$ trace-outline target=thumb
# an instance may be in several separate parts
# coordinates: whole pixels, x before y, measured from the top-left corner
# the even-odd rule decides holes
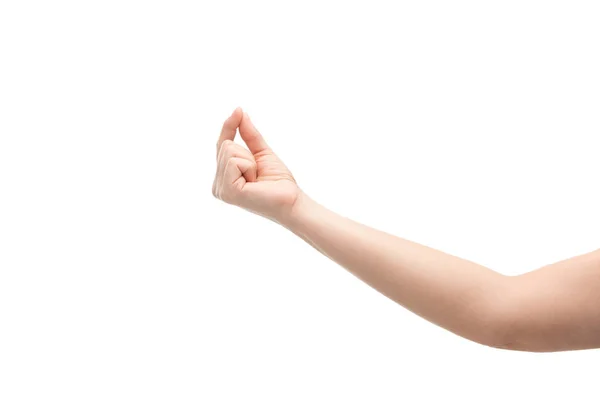
[[[260,133],[253,124],[249,117],[247,113],[244,113],[241,121],[239,127],[240,136],[246,144],[251,153],[254,154],[269,149],[269,147],[264,139]]]

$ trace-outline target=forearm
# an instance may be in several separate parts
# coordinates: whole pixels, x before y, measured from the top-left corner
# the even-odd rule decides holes
[[[411,311],[436,324],[466,338],[489,345],[502,344],[502,330],[498,323],[499,311],[496,306],[509,278],[477,264],[368,227],[340,216],[318,204],[305,195],[300,195],[291,214],[283,224],[290,230],[328,257],[377,290]]]

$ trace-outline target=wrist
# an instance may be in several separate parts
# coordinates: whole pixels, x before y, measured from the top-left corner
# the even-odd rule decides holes
[[[288,229],[292,231],[305,220],[306,215],[308,215],[310,206],[315,202],[301,190],[300,190],[294,202],[291,206],[288,211],[278,222],[283,226]]]

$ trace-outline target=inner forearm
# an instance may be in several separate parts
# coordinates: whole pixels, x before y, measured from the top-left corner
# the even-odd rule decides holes
[[[356,276],[388,297],[415,313],[434,323],[469,339],[491,345],[498,340],[497,313],[493,310],[508,278],[477,264],[419,244],[393,236],[342,217],[318,204],[303,194],[298,200],[293,212],[285,226],[325,255],[341,265]]]

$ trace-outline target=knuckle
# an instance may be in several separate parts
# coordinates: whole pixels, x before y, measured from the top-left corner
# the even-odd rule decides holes
[[[231,168],[233,168],[239,165],[240,159],[240,158],[236,157],[238,156],[234,154],[229,160],[228,165]]]
[[[232,141],[229,139],[227,139],[222,141],[220,140],[219,139],[216,143],[217,150],[221,150],[222,149],[229,144],[227,143]]]
[[[228,139],[222,142],[219,152],[220,157],[224,157],[229,155],[230,154],[233,143],[234,142]]]

